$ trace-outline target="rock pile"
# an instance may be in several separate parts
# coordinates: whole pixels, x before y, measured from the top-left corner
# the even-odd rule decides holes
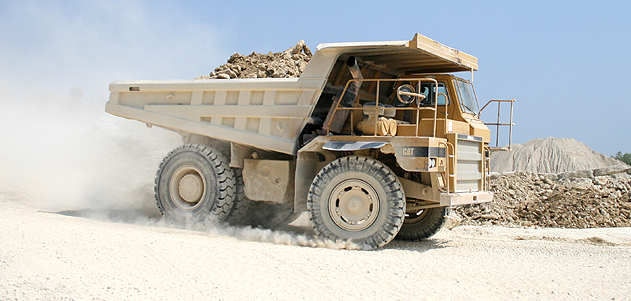
[[[243,78],[280,78],[299,77],[304,70],[311,58],[312,54],[308,46],[302,40],[294,46],[282,52],[264,54],[254,52],[247,56],[237,53],[233,54],[225,64],[218,67],[207,76],[198,77],[197,79],[220,79]]]
[[[631,227],[631,176],[627,175],[631,171],[622,169],[622,173],[592,177],[580,178],[569,177],[568,174],[538,174],[528,171],[505,174],[491,180],[491,190],[495,193],[493,202],[484,204],[470,205],[456,208],[454,213],[463,219],[462,224],[479,225],[500,225],[514,227],[530,226],[572,228],[617,227]],[[598,174],[597,170],[591,174]]]
[[[554,138],[532,140],[520,145],[514,145],[512,151],[494,153],[491,157],[490,189],[495,193],[493,202],[484,204],[459,207],[453,211],[463,220],[461,224],[480,225],[499,225],[515,227],[531,226],[546,227],[579,228],[610,227],[631,227],[631,168],[625,163],[596,152],[592,150],[584,144],[573,139]]]

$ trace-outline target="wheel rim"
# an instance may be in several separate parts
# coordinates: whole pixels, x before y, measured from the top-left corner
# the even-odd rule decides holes
[[[364,181],[356,179],[350,179],[342,182],[335,187],[329,197],[329,210],[330,216],[334,223],[342,229],[349,231],[360,231],[366,229],[372,225],[378,216],[379,210],[379,198],[377,193],[373,187]]]
[[[205,195],[206,191],[206,182],[200,170],[193,166],[188,165],[180,167],[176,170],[171,178],[170,185],[171,197],[175,205],[182,210],[193,210],[200,206]]]
[[[409,212],[405,214],[404,224],[405,223],[415,223],[420,221],[425,218],[429,211],[425,209],[421,209],[421,210],[413,212]]]

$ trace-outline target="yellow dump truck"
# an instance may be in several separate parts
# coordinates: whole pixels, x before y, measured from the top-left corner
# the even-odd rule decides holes
[[[303,73],[297,78],[215,79],[148,81],[114,81],[109,88],[111,94],[105,110],[109,113],[171,130],[181,134],[184,144],[170,152],[160,164],[155,183],[157,206],[167,218],[266,224],[279,220],[288,222],[307,210],[316,234],[323,239],[351,241],[370,248],[382,247],[396,237],[405,240],[418,240],[431,236],[443,226],[447,207],[487,202],[494,196],[489,190],[488,179],[490,130],[479,118],[479,106],[471,82],[449,73],[477,71],[477,58],[417,34],[410,41],[336,43],[320,44]]]

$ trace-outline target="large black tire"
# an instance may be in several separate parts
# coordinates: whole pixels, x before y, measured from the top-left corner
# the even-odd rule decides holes
[[[392,170],[382,163],[372,158],[355,156],[339,158],[325,166],[316,176],[309,190],[307,204],[311,222],[317,235],[323,238],[338,241],[350,241],[371,249],[380,247],[391,241],[397,234],[403,223],[405,208],[405,197],[400,182]]]
[[[249,209],[253,202],[245,196],[244,186],[244,182],[241,168],[231,168],[234,174],[236,186],[235,185],[236,192],[232,208],[231,208],[225,221],[232,225],[246,225],[250,222],[247,217]],[[229,161],[231,157],[230,143],[210,138],[205,137],[204,143],[220,151]]]
[[[396,238],[401,240],[416,241],[424,239],[432,236],[438,232],[441,229],[445,222],[445,218],[447,207],[436,207],[434,208],[424,209],[413,214],[407,213],[403,225]]]
[[[247,217],[248,211],[250,207],[253,202],[245,196],[244,187],[244,183],[242,173],[242,169],[238,168],[231,168],[235,176],[236,187],[236,193],[234,201],[233,206],[228,214],[226,221],[227,222],[232,225],[243,225],[247,224]]]
[[[235,176],[233,170],[229,167],[227,158],[219,151],[213,147],[197,144],[186,144],[171,151],[163,160],[158,170],[155,182],[155,194],[158,208],[165,217],[178,222],[185,221],[197,222],[202,221],[225,221],[232,209],[235,198],[237,194]]]

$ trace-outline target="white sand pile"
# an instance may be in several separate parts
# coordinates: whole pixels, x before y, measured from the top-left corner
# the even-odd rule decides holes
[[[535,139],[522,144],[516,144],[511,151],[501,152],[496,152],[492,154],[490,168],[492,172],[527,171],[531,171],[537,173],[560,173],[569,171],[588,170],[616,165],[625,165],[625,163],[592,150],[585,144],[574,139],[549,137],[544,139]]]

